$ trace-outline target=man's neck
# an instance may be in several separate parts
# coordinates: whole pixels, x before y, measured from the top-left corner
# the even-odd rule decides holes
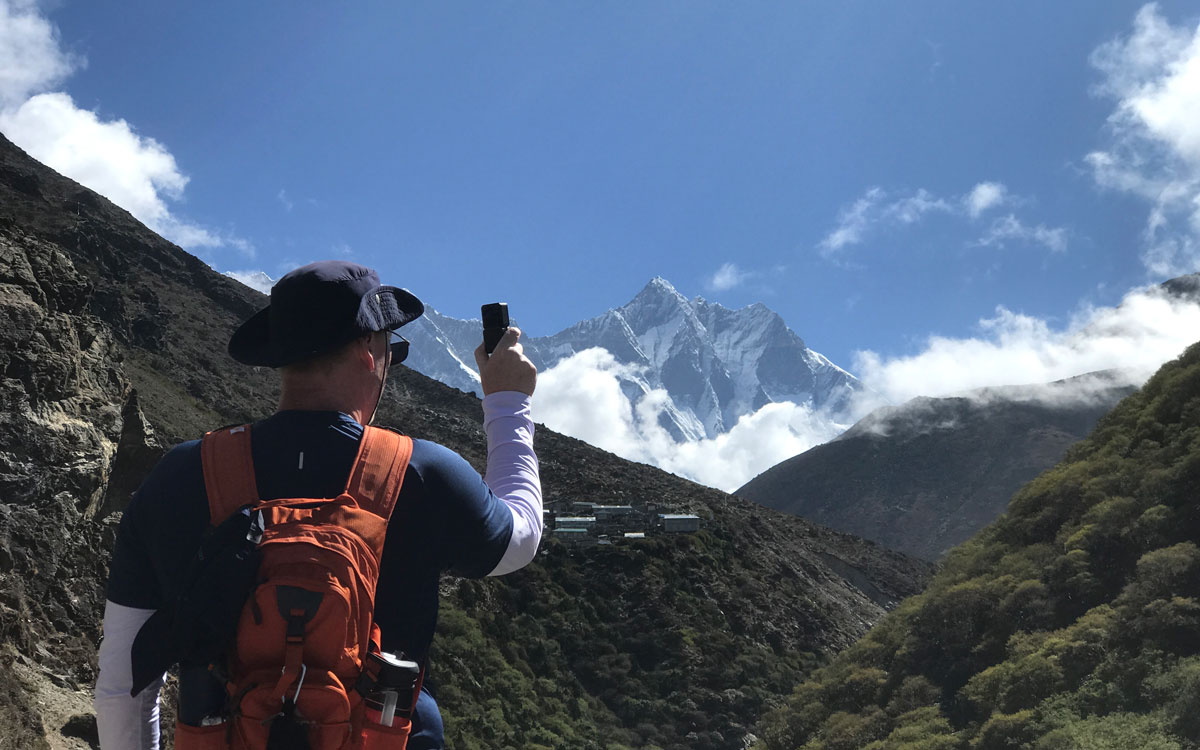
[[[370,416],[369,410],[361,404],[349,399],[328,393],[302,392],[290,392],[285,388],[278,405],[277,411],[288,411],[292,410],[309,411],[337,411],[348,415],[361,424],[365,425]]]

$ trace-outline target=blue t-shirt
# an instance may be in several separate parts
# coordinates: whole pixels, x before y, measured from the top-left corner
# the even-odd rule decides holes
[[[412,456],[388,527],[376,595],[374,616],[382,631],[382,649],[424,660],[436,627],[439,577],[446,570],[465,577],[483,577],[493,570],[506,551],[513,527],[511,511],[488,488],[478,473],[458,454],[436,443],[414,439]],[[189,441],[168,452],[134,495],[121,522],[112,560],[107,599],[134,608],[157,609],[174,600],[180,578],[196,552],[210,521],[200,453],[200,441]],[[283,411],[251,426],[251,438],[257,486],[261,501],[287,497],[335,497],[345,489],[363,432],[361,424],[339,412]],[[421,694],[410,749],[441,747],[441,720],[430,694]],[[181,683],[181,716],[198,715],[186,705],[189,696],[203,693]]]

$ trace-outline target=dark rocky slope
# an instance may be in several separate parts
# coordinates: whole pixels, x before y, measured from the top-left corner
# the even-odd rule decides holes
[[[1120,385],[1103,372],[1045,385],[985,389],[953,398],[917,398],[898,407],[886,407],[871,413],[840,437],[772,467],[736,491],[736,495],[881,544],[932,562],[999,516],[1015,491],[1061,459],[1069,447],[1087,434],[1099,419],[1134,388]]]
[[[108,201],[41,166],[0,136],[0,593],[0,748],[88,747],[95,737],[89,706],[108,557],[121,508],[165,447],[217,426],[269,414],[277,394],[272,372],[236,366],[224,353],[232,327],[264,304],[266,298],[232,281],[155,235]],[[860,540],[758,507],[542,429],[537,439],[548,501],[632,502],[644,498],[705,518],[701,534],[585,549],[550,542],[535,565],[503,580],[445,582],[435,672],[455,747],[739,747],[764,707],[785,693],[811,666],[854,641],[894,603],[918,590],[928,569],[923,564]],[[478,400],[406,370],[390,382],[381,421],[452,446],[479,467],[484,459]]]

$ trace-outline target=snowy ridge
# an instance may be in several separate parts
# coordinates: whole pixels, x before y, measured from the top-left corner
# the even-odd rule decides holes
[[[525,350],[542,372],[572,356],[593,347],[605,348],[622,366],[621,389],[635,407],[653,390],[663,389],[669,397],[661,407],[659,422],[677,442],[691,442],[727,433],[740,419],[771,403],[792,402],[829,415],[830,421],[842,419],[853,395],[863,388],[856,378],[807,346],[776,314],[760,302],[735,311],[697,297],[689,301],[664,279],[655,277],[631,302],[550,336],[524,339]],[[427,307],[425,315],[402,331],[413,344],[408,364],[422,373],[460,389],[480,393],[473,352],[480,339],[480,321],[449,318]]]
[[[460,320],[442,315],[430,307],[426,307],[424,314],[401,331],[410,342],[410,353],[406,364],[422,373],[462,390],[479,393],[479,376],[475,368],[474,351],[481,339],[481,322]]]

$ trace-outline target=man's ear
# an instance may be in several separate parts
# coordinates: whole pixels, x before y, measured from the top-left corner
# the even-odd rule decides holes
[[[379,360],[388,358],[388,349],[390,345],[388,341],[389,336],[382,336],[383,340],[383,347],[376,347],[376,338],[379,337],[379,330],[362,338],[367,356],[363,363],[373,372],[379,365]]]
[[[378,356],[372,350],[372,345],[375,334],[373,333],[358,338],[354,342],[354,361],[369,370],[374,371],[376,367]]]

